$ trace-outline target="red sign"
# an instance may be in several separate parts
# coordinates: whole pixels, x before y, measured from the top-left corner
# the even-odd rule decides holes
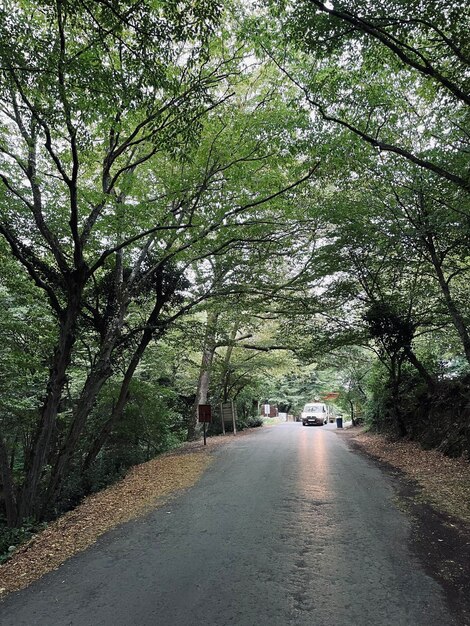
[[[326,401],[331,400],[335,400],[339,395],[339,393],[337,392],[329,392],[331,393],[327,393],[322,396],[322,399]]]
[[[212,422],[212,420],[211,405],[199,404],[198,407],[198,421],[201,423],[208,423]]]

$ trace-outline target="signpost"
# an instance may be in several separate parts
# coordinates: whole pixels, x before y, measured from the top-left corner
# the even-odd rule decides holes
[[[263,404],[263,416],[272,418],[274,417],[278,417],[278,409],[277,405],[270,404],[266,403],[267,404]]]
[[[221,403],[220,408],[222,427],[223,434],[225,434],[225,423],[233,423],[233,430],[234,436],[236,433],[236,408],[232,400],[228,402]]]
[[[206,424],[212,422],[212,413],[210,405],[198,404],[198,419],[199,423],[203,423],[204,445],[206,445]]]

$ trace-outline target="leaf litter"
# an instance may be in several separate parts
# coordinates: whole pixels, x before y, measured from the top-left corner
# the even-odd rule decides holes
[[[172,496],[195,484],[213,460],[212,451],[229,440],[229,436],[208,438],[208,445],[204,447],[200,441],[188,443],[177,449],[166,453],[148,462],[132,467],[123,479],[107,488],[84,499],[81,504],[51,523],[44,529],[14,551],[11,558],[0,567],[0,599],[12,592],[24,588],[47,573],[58,568],[67,559],[91,546],[103,534],[118,525],[144,514],[156,506],[161,506]]]
[[[381,435],[365,432],[361,429],[358,433],[355,429],[349,432],[353,442],[368,454],[398,469],[418,484],[421,489],[420,498],[428,503],[470,525],[470,463],[464,458],[450,458],[436,450],[425,450],[418,443],[407,440],[392,441]]]
[[[427,574],[436,580],[444,592],[450,612],[454,615],[457,624],[470,626],[470,521],[470,464],[466,458],[450,458],[435,450],[424,450],[418,443],[407,440],[393,440],[381,435],[365,432],[360,428],[352,428],[341,433],[352,447],[375,461],[386,472],[394,476],[395,506],[406,515],[410,523],[409,547],[412,553],[418,558]]]

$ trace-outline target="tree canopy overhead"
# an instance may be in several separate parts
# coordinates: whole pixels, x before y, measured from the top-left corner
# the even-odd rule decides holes
[[[432,396],[452,375],[464,383],[470,360],[470,314],[467,297],[469,224],[469,48],[467,3],[344,2],[326,3],[320,1],[243,3],[150,1],[64,0],[33,2],[10,0],[0,7],[0,247],[3,344],[0,371],[5,392],[0,405],[0,480],[4,495],[1,511],[10,525],[51,516],[98,482],[100,467],[115,471],[123,439],[132,438],[134,454],[161,449],[158,437],[168,442],[196,435],[195,408],[200,401],[236,400],[246,421],[268,388],[274,399],[290,380],[303,391],[297,366],[341,363],[342,374],[327,376],[328,384],[343,386],[343,401],[352,412],[369,407],[372,422],[384,414],[404,434],[415,432],[404,407],[404,388]],[[158,398],[156,415],[149,416],[152,390]],[[273,389],[270,371],[280,386]],[[309,369],[305,378],[316,384]]]

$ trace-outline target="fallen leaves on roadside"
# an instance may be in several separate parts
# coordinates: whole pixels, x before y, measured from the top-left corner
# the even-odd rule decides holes
[[[464,458],[450,458],[435,450],[424,450],[415,442],[405,440],[397,441],[390,441],[386,437],[375,434],[362,432],[353,435],[353,440],[369,454],[399,469],[419,484],[422,489],[422,496],[442,510],[470,524],[470,464]]]
[[[199,478],[211,461],[210,451],[215,447],[228,441],[228,437],[217,437],[208,440],[208,446],[204,447],[199,441],[188,445],[143,464],[133,467],[122,480],[102,491],[88,497],[75,509],[67,513],[55,521],[14,552],[12,558],[0,567],[0,598],[12,591],[22,589],[48,572],[57,568],[67,559],[91,545],[105,532],[118,525],[146,512],[157,504],[161,504],[171,495],[194,484]]]

